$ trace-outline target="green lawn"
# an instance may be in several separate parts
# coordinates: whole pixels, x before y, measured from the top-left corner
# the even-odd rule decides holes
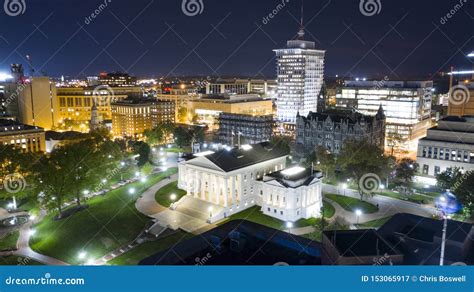
[[[391,218],[391,216],[387,216],[389,217],[386,217],[374,220],[359,224],[357,224],[357,227],[362,228],[379,228]]]
[[[177,232],[166,237],[153,241],[144,243],[107,263],[110,265],[137,265],[140,260],[169,248],[182,241],[184,241],[192,237],[194,235],[181,231]]]
[[[219,224],[232,220],[243,219],[253,222],[261,224],[269,227],[281,230],[286,229],[286,222],[280,220],[262,213],[259,206],[254,206],[243,211],[232,215],[223,222]],[[294,223],[294,228],[304,227],[309,226],[313,226],[320,223],[320,218],[310,218],[308,219],[301,219],[295,222]],[[335,210],[333,206],[329,202],[324,202],[323,206],[324,206],[323,212],[326,219],[328,219],[334,216]]]
[[[158,190],[155,196],[156,201],[161,205],[165,207],[169,207],[172,202],[174,202],[178,201],[182,196],[186,195],[186,191],[177,188],[177,182],[173,182],[169,184]],[[171,193],[176,195],[176,199],[173,201],[170,198]]]
[[[88,259],[95,259],[133,240],[144,228],[149,219],[137,211],[134,205],[137,198],[147,189],[173,173],[176,173],[177,169],[173,168],[162,174],[151,175],[145,183],[137,182],[109,192],[105,195],[92,198],[87,202],[88,208],[62,220],[54,221],[53,218],[56,213],[49,215],[34,227],[37,231],[30,241],[31,248],[40,253],[51,256],[72,264],[79,264]],[[77,259],[77,254],[82,251],[88,252],[86,258],[81,261]],[[134,194],[128,193],[132,187],[136,190]]]
[[[388,190],[378,193],[383,196],[391,197],[396,199],[408,201],[415,203],[422,204],[429,204],[434,202],[434,198],[430,196],[425,196],[417,194],[406,196],[400,193],[398,193]]]
[[[280,230],[286,228],[284,222],[278,219],[263,214],[260,210],[259,206],[252,207],[230,216],[224,221],[218,224],[219,225],[231,220],[235,220],[242,219],[257,223],[273,228]]]
[[[12,256],[0,257],[0,265],[9,265],[13,266],[14,265],[23,266],[40,265],[44,265],[32,259],[26,257],[11,255]]]
[[[1,239],[0,240],[0,250],[9,250],[16,249],[17,245],[16,246],[19,236],[19,231],[14,231],[7,236]]]
[[[377,212],[378,210],[377,206],[374,205],[365,201],[355,198],[332,194],[325,194],[324,196],[329,199],[337,203],[343,208],[348,211],[353,212],[358,209],[360,209],[363,213],[368,214]]]

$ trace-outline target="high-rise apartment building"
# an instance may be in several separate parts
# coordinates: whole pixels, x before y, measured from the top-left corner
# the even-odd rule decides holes
[[[277,62],[277,118],[279,122],[291,124],[295,124],[297,114],[305,116],[311,112],[316,112],[321,89],[323,84],[324,62],[325,50],[316,50],[314,42],[304,40],[304,29],[302,25],[296,40],[288,40],[286,48],[273,50],[276,52]]]

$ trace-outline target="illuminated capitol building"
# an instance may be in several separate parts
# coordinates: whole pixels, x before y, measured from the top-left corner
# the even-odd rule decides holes
[[[263,213],[281,220],[293,222],[302,218],[319,217],[322,204],[322,173],[297,166],[286,167],[288,153],[284,150],[267,142],[251,145],[247,144],[240,147],[228,148],[215,151],[207,151],[195,154],[192,158],[179,164],[178,187],[186,191],[187,195],[174,204],[172,208],[195,208],[197,212],[204,213],[208,212],[208,222],[215,222],[253,206],[260,206]]]

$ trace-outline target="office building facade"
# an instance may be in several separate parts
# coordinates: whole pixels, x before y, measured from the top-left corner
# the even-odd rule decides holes
[[[428,130],[427,136],[419,141],[417,156],[417,162],[420,166],[420,171],[423,175],[427,175],[433,177],[440,173],[445,171],[449,168],[451,169],[458,168],[463,172],[470,171],[474,171],[474,116],[468,116],[460,117],[454,116],[449,116],[438,121],[438,125]]]
[[[273,115],[268,115],[260,116],[225,113],[221,113],[218,119],[219,127],[218,136],[219,142],[229,145],[244,144],[254,144],[270,140],[273,132]]]

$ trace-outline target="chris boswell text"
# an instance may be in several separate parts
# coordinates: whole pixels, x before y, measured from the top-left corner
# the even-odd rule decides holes
[[[361,282],[379,282],[383,283],[394,282],[427,282],[434,283],[432,282],[449,283],[464,283],[468,281],[466,275],[453,276],[437,275],[362,275],[361,278]]]

